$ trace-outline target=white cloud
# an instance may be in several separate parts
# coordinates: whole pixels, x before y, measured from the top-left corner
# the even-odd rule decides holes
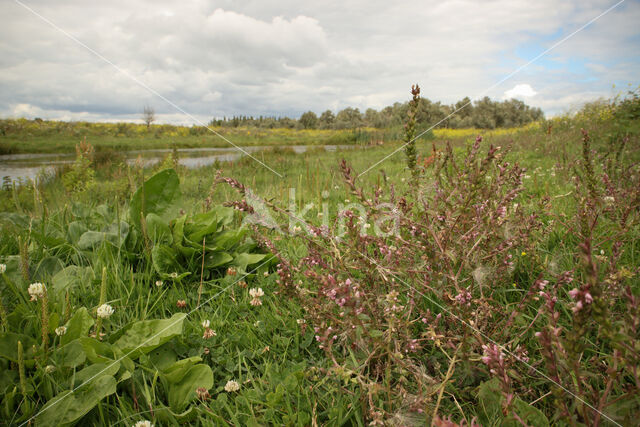
[[[504,99],[518,98],[525,98],[534,96],[538,93],[528,84],[518,84],[511,89],[504,92]]]
[[[419,83],[426,98],[447,103],[478,95],[531,58],[516,54],[520,46],[533,43],[541,52],[612,5],[606,0],[560,2],[543,0],[533,4],[524,0],[422,2],[416,1],[396,3],[378,0],[342,0],[338,2],[305,2],[285,0],[276,3],[252,0],[246,2],[193,0],[176,5],[168,0],[134,2],[121,0],[91,4],[76,0],[52,3],[44,0],[30,0],[29,6],[193,115],[206,118],[233,114],[294,115],[310,109],[317,112],[347,107],[377,108],[410,98],[410,84]],[[153,105],[160,119],[190,122],[177,111],[14,2],[3,2],[0,7],[3,24],[0,28],[0,116],[36,113],[46,119],[54,116],[138,119],[143,105]],[[559,108],[558,101],[577,94],[606,93],[613,84],[637,83],[640,64],[631,54],[638,50],[640,2],[627,2],[554,50],[544,58],[486,94],[497,99],[512,93],[552,114]],[[572,68],[570,59],[577,59],[585,63],[583,71]],[[517,81],[526,81],[529,90],[518,89]],[[14,110],[18,104],[31,105],[32,109]]]

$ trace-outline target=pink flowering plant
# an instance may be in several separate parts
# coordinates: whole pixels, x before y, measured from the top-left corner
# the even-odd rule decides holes
[[[332,224],[321,226],[305,223],[309,232],[301,234],[305,254],[297,258],[279,251],[278,245],[261,233],[255,239],[281,258],[277,273],[280,293],[295,300],[307,315],[301,331],[312,334],[316,345],[332,363],[327,373],[360,386],[367,398],[363,403],[368,419],[375,425],[400,409],[439,419],[454,409],[457,399],[470,399],[489,407],[487,389],[499,393],[494,415],[525,424],[561,420],[570,424],[627,421],[638,403],[638,299],[630,285],[638,270],[630,267],[628,254],[638,222],[639,190],[628,181],[610,179],[623,168],[637,172],[637,165],[624,165],[620,155],[615,165],[604,156],[596,168],[587,133],[583,136],[583,157],[558,168],[575,175],[574,204],[577,213],[571,218],[559,211],[550,197],[530,197],[524,182],[528,172],[509,156],[513,146],[508,140],[501,146],[485,144],[480,136],[461,154],[448,144],[435,152],[433,162],[412,172],[412,185],[401,192],[385,180],[368,191],[358,183],[357,174],[344,160],[339,166],[345,186],[356,202],[339,211]],[[568,235],[575,242],[560,261],[545,259],[545,245],[558,245],[558,235]],[[286,223],[293,213],[268,202],[262,201]],[[596,261],[593,244],[610,248],[611,257]],[[218,178],[247,195],[247,188],[231,178]],[[254,210],[244,200],[232,203],[247,212]],[[443,393],[449,383],[457,385],[458,393]],[[626,206],[611,204],[611,198],[629,200]],[[480,411],[486,422],[491,414]]]

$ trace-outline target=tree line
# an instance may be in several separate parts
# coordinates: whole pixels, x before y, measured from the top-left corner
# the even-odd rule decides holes
[[[545,118],[541,108],[530,107],[520,100],[513,99],[502,101],[494,101],[487,97],[473,102],[467,97],[450,106],[424,98],[420,98],[416,116],[416,124],[430,126],[437,124],[436,128],[476,128],[491,129],[501,127],[516,127]],[[369,108],[363,113],[357,108],[347,107],[334,114],[331,110],[327,110],[318,115],[312,111],[305,112],[298,118],[262,116],[256,117],[243,115],[211,120],[210,125],[226,127],[242,127],[246,126],[262,128],[319,129],[353,129],[362,127],[387,128],[402,125],[406,120],[409,104],[397,102],[380,110]]]

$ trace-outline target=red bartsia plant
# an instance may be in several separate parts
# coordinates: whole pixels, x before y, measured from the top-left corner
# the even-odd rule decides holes
[[[456,159],[449,144],[435,161],[435,175],[430,178],[421,177],[418,188],[398,197],[393,188],[374,188],[371,193],[358,186],[355,173],[344,160],[339,166],[346,186],[357,199],[360,209],[339,211],[334,227],[324,228],[310,226],[311,233],[303,238],[307,251],[306,257],[294,262],[281,255],[280,280],[284,292],[297,298],[307,316],[306,324],[313,328],[317,345],[326,352],[340,372],[348,371],[364,384],[381,383],[429,398],[425,391],[430,375],[438,375],[441,355],[462,347],[466,355],[483,353],[482,333],[492,334],[508,317],[493,295],[512,282],[510,277],[519,254],[531,247],[533,234],[542,227],[538,214],[526,212],[514,202],[523,189],[522,180],[525,169],[504,159],[507,149],[492,146],[482,149],[482,138],[478,137],[462,161]],[[379,405],[373,402],[372,413],[390,406],[388,393]],[[242,185],[228,178],[219,178],[244,194],[246,190]],[[275,211],[287,215],[286,211],[270,204]],[[259,237],[276,254],[274,245]],[[434,359],[425,366],[425,357],[435,355]]]
[[[435,154],[433,175],[421,174],[408,192],[399,194],[393,185],[366,190],[357,183],[357,175],[344,160],[339,166],[346,187],[355,198],[359,209],[343,209],[330,227],[307,226],[310,233],[299,238],[307,252],[300,260],[282,252],[263,234],[256,238],[282,259],[278,271],[281,293],[297,300],[307,316],[302,328],[313,328],[316,344],[334,365],[333,373],[362,385],[366,399],[362,402],[372,423],[378,423],[399,407],[420,412],[438,394],[433,416],[437,418],[442,392],[434,385],[442,380],[442,391],[448,381],[475,386],[493,376],[500,383],[502,414],[526,423],[527,402],[549,395],[542,408],[548,417],[576,423],[598,424],[613,411],[624,422],[638,406],[640,306],[631,284],[639,269],[629,267],[628,249],[637,238],[640,185],[631,185],[627,180],[613,181],[609,176],[627,166],[606,164],[601,169],[593,155],[588,134],[583,135],[583,157],[575,166],[577,214],[570,219],[552,213],[552,201],[547,196],[528,201],[522,193],[525,170],[507,157],[511,147],[486,146],[479,136],[463,156],[456,156],[449,143]],[[564,271],[549,267],[535,252],[547,243],[552,226],[578,241],[574,265]],[[246,197],[247,189],[235,180],[219,177]],[[292,213],[263,200],[268,207],[286,217]],[[598,250],[604,245],[611,249],[608,257]],[[234,205],[246,211],[245,202]],[[537,378],[533,389],[529,377]],[[640,175],[638,168],[626,169]]]

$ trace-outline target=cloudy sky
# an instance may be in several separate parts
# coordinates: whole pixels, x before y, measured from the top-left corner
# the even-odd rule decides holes
[[[411,83],[419,83],[424,97],[451,104],[466,96],[474,99],[487,95],[495,99],[515,97],[542,108],[547,115],[559,114],[600,96],[609,97],[640,82],[640,0],[626,0],[605,15],[505,81],[498,82],[617,3],[617,0],[578,0],[406,1],[350,0],[311,2],[299,1],[127,1],[87,2],[83,0],[3,0],[0,5],[0,117],[37,117],[70,120],[138,120],[144,104],[154,107],[161,121],[187,124],[235,114],[296,116],[305,111],[337,110],[348,106],[379,109],[395,102],[408,100]]]

